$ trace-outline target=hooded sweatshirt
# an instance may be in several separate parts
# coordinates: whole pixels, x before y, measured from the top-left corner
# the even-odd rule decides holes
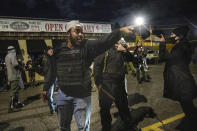
[[[9,50],[8,53],[5,58],[5,62],[7,69],[7,73],[8,81],[12,81],[21,79],[21,75],[19,70],[16,69],[16,66],[18,66],[18,64],[16,56],[16,52],[13,48],[13,50]]]

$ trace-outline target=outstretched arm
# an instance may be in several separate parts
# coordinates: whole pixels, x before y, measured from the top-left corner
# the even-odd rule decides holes
[[[99,55],[103,53],[107,50],[111,48],[115,43],[117,43],[118,39],[119,41],[122,33],[126,34],[131,33],[133,35],[135,34],[130,30],[131,26],[126,26],[128,27],[124,27],[119,29],[114,30],[112,33],[108,34],[107,34],[99,39],[94,41],[88,41],[87,45],[86,46],[87,52],[87,56],[93,57],[93,59]]]

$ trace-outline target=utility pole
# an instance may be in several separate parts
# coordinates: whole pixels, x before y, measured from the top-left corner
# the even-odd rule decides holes
[[[152,33],[152,28],[150,24],[149,28],[150,32],[150,36],[151,46],[153,46]]]

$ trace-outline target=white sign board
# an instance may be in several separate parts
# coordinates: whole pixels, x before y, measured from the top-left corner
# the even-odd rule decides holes
[[[0,18],[0,32],[66,32],[66,23],[68,22],[58,21],[51,21],[37,20],[13,19],[8,19]],[[106,24],[88,23],[82,23],[83,25],[83,29],[84,33],[111,33],[111,24]]]

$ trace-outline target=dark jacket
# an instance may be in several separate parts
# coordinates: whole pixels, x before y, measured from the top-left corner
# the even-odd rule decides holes
[[[54,56],[45,55],[43,58],[42,64],[43,66],[44,82],[44,90],[46,90],[55,82],[56,78],[56,73],[55,60]]]
[[[99,39],[94,41],[90,41],[88,40],[84,42],[82,47],[80,49],[80,58],[83,65],[83,70],[88,71],[91,64],[95,57],[96,57],[104,52],[114,45],[120,38],[120,31],[118,30],[116,30],[109,34],[107,34],[103,37]],[[60,80],[58,77],[62,76],[62,74],[60,74],[57,71],[58,86],[65,94],[69,94],[70,96],[79,97],[86,97],[90,95],[91,93],[91,84],[88,85],[89,87],[78,86],[76,90],[76,88],[65,87],[64,84],[65,83],[60,82]],[[56,48],[54,52],[54,56],[56,61],[56,68],[57,66],[57,65],[61,65],[61,55],[64,54],[65,56],[65,53],[63,52],[72,51],[72,49],[69,49],[66,44],[68,43],[66,42],[62,42],[56,46]],[[90,73],[89,75],[89,82],[90,80]],[[70,94],[70,92],[72,92],[75,94]],[[44,90],[48,90],[46,87]],[[66,88],[69,88],[69,90],[66,90]],[[48,77],[52,77],[52,74],[51,76]],[[60,73],[60,70],[59,71]],[[76,83],[77,85],[77,82]]]
[[[26,63],[25,67],[27,71],[32,75],[30,76],[35,75],[35,68],[36,66],[34,61],[32,60],[28,60]],[[31,69],[30,67],[31,65]]]
[[[192,53],[190,44],[189,43],[185,38],[184,40],[182,40],[177,44],[173,47],[170,53],[166,51],[166,44],[164,43],[160,43],[159,52],[159,56],[160,60],[165,62],[165,68],[163,73],[164,79],[164,94],[163,92],[164,97],[169,98],[173,100],[183,101],[184,100],[191,100],[197,96],[197,88],[194,80],[189,68],[190,60],[191,62],[191,57]]]
[[[146,54],[147,55],[144,47],[140,46],[136,46],[136,47],[133,54],[134,55],[133,62],[134,65],[137,69],[139,66],[139,64],[143,64],[143,58],[146,58]],[[138,51],[138,48],[143,48],[144,51]]]
[[[132,58],[132,54],[128,51],[126,53],[115,50],[117,49],[112,48],[108,51],[108,55],[106,57],[106,53],[104,53],[96,58],[94,61],[94,74],[95,84],[97,85],[101,85],[103,81],[103,79],[108,80],[116,81],[117,82],[121,80],[124,80],[125,74],[127,73],[126,69],[126,65],[123,63],[131,61],[133,57]]]

